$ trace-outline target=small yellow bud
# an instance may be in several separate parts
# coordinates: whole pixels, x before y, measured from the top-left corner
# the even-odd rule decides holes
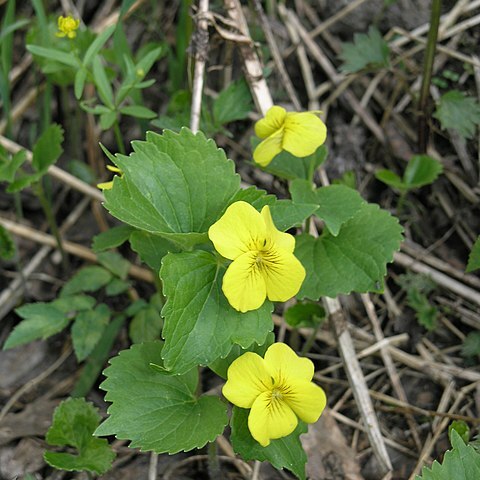
[[[143,78],[145,75],[145,73],[144,69],[140,68],[136,70],[136,74],[138,78]]]

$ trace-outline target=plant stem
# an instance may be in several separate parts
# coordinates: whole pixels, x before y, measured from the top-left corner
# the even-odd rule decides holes
[[[122,135],[119,127],[119,123],[116,119],[113,126],[114,130],[114,133],[117,144],[119,151],[122,154],[126,154]]]
[[[222,478],[219,461],[217,453],[217,446],[215,441],[208,443],[207,449],[208,451],[208,466],[207,464],[209,478],[212,480],[219,480]]]
[[[42,179],[36,183],[35,191],[40,201],[43,210],[47,219],[50,229],[56,240],[58,248],[60,252],[62,259],[62,265],[65,271],[69,270],[68,269],[68,261],[63,245],[62,241],[52,208],[50,200],[46,196],[43,188]]]
[[[427,105],[429,96],[431,79],[432,75],[440,18],[442,4],[441,0],[432,0],[430,24],[428,35],[424,61],[422,82],[418,107],[418,147],[419,153],[426,153],[428,132],[427,117]]]

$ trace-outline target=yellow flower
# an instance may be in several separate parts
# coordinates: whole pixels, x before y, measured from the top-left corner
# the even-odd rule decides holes
[[[58,30],[59,30],[56,34],[57,37],[63,37],[67,36],[68,38],[72,39],[76,37],[76,31],[80,24],[80,19],[75,19],[70,15],[66,17],[60,16],[58,19]]]
[[[271,162],[273,158],[283,150],[287,151],[293,155],[301,158],[312,154],[325,142],[327,131],[325,124],[315,115],[320,112],[288,112],[283,108],[279,106],[273,106],[267,112],[265,117],[255,123],[255,133],[259,138],[264,139],[255,149],[253,155],[255,162],[262,166],[266,166]]]
[[[287,436],[294,431],[298,423],[297,417],[307,423],[313,423],[317,421],[326,405],[326,397],[322,388],[312,382],[314,371],[313,363],[309,359],[298,357],[290,347],[283,343],[275,343],[267,349],[264,359],[255,353],[248,352],[237,358],[230,366],[227,373],[227,380],[222,391],[224,396],[233,404],[242,408],[251,409],[248,418],[248,427],[254,439],[265,447],[269,445],[271,440]]]
[[[295,246],[295,240],[292,235],[278,231],[272,221],[269,206],[264,206],[260,214],[252,205],[242,201],[238,201],[229,206],[223,216],[209,228],[208,234],[216,249],[222,256],[233,261],[229,266],[223,278],[222,289],[231,306],[240,312],[244,312],[260,308],[266,297],[273,301],[285,301],[294,296],[298,292],[305,277],[305,269],[293,253]]]
[[[113,179],[110,181],[97,184],[97,187],[103,190],[107,190],[112,189],[113,185]],[[119,173],[121,177],[122,173],[121,170],[117,167],[111,165],[107,165],[106,168],[111,171],[115,173]]]

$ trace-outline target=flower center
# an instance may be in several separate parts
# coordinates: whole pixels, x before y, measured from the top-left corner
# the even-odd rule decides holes
[[[274,388],[271,393],[271,397],[273,401],[278,400],[282,400],[283,398],[283,394],[280,389],[276,388]]]

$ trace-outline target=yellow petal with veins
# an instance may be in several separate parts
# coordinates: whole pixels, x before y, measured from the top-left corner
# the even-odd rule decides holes
[[[283,129],[279,129],[260,143],[255,149],[253,155],[254,161],[258,164],[262,166],[267,166],[273,159],[277,155],[282,151]]]
[[[266,228],[266,232],[267,238],[269,238],[279,247],[290,253],[293,253],[295,246],[295,238],[290,234],[279,231],[274,224],[271,215],[270,209],[268,205],[262,208],[261,214],[265,222]]]
[[[257,353],[248,352],[234,360],[228,369],[227,375],[228,379],[222,390],[223,395],[232,403],[242,408],[250,408],[258,396],[266,391],[270,391],[272,384],[272,380],[265,366],[264,361]]]
[[[310,381],[290,380],[288,382],[289,392],[284,396],[284,400],[301,420],[308,423],[312,423],[316,422],[322,413],[326,405],[326,395],[322,388]]]
[[[234,260],[227,270],[223,278],[222,289],[230,305],[235,309],[243,313],[252,310],[260,308],[266,299],[266,287],[264,278],[257,263],[257,252],[246,252]]]
[[[282,383],[283,384],[292,381],[303,381],[310,382],[313,377],[314,371],[314,367],[313,363],[310,359],[298,356],[293,349],[283,343],[279,342],[271,345],[267,350],[264,357],[266,367],[276,384]]]
[[[248,427],[254,439],[258,441],[261,445],[265,447],[269,445],[271,440],[287,436],[294,431],[298,423],[297,417],[290,407],[281,399],[274,397],[275,392],[265,392],[258,396],[252,406],[248,419]]]
[[[242,201],[238,201],[229,206],[223,216],[209,228],[208,235],[214,245],[216,250],[224,257],[232,260],[249,251],[258,249],[264,243],[266,231],[265,223],[260,214],[252,205]]]

